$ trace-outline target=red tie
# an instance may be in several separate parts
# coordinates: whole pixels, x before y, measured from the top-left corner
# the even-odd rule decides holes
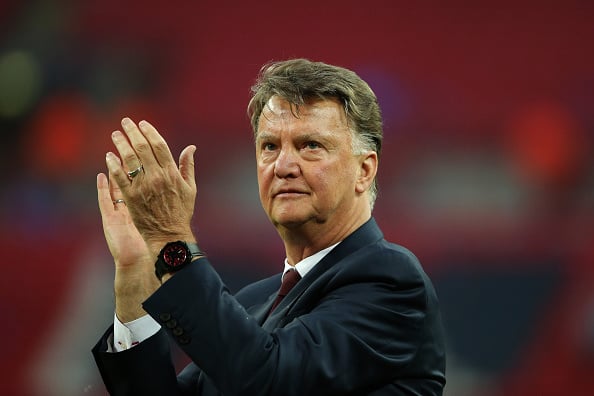
[[[282,300],[296,284],[301,278],[301,277],[297,271],[293,269],[289,269],[283,276],[282,283],[279,291],[270,311],[270,313],[275,309]]]

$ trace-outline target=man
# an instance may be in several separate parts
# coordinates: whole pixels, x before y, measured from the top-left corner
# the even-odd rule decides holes
[[[165,141],[150,123],[122,120],[123,131],[111,134],[119,155],[106,154],[110,183],[104,174],[97,175],[98,197],[106,239],[115,261],[116,320],[92,351],[107,388],[111,394],[140,395],[441,395],[445,380],[445,356],[437,299],[431,283],[410,251],[385,241],[371,214],[377,191],[375,181],[382,138],[381,117],[375,94],[354,72],[338,67],[300,59],[270,64],[263,68],[248,107],[255,136],[259,191],[262,205],[285,245],[286,256],[281,297],[277,297],[282,274],[249,285],[232,297],[199,247],[190,226],[196,193],[192,145],[181,151],[178,168]],[[177,376],[170,358],[168,338],[173,339],[193,361]],[[286,291],[289,278],[296,286]]]

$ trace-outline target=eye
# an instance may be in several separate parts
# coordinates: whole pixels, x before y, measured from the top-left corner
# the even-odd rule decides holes
[[[275,150],[277,146],[274,144],[269,142],[265,142],[263,143],[262,144],[262,150],[267,151],[271,151]]]
[[[314,141],[310,141],[305,143],[304,147],[310,150],[313,150],[321,148],[321,145],[317,142]]]

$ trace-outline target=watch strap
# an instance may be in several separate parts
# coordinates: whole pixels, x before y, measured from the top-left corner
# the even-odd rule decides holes
[[[199,256],[203,256],[204,254],[196,243],[191,243],[185,242],[191,254],[191,258],[193,258]]]

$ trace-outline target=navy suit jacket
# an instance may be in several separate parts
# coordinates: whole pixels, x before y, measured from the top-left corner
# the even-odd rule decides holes
[[[280,274],[249,285],[232,296],[206,258],[200,259],[183,269],[169,280],[144,303],[145,310],[162,325],[162,330],[137,346],[119,353],[106,353],[111,326],[92,351],[108,391],[114,395],[287,395],[441,395],[445,382],[445,349],[437,298],[431,283],[413,254],[404,248],[386,241],[374,220],[370,219],[323,258],[289,293],[271,315],[266,317],[280,284]],[[193,361],[177,376],[170,355],[169,338],[174,340]]]

